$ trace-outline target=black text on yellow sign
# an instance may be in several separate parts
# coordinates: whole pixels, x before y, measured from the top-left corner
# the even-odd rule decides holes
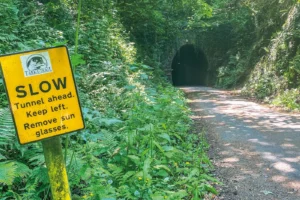
[[[0,56],[0,62],[6,88],[19,140],[20,144],[24,144],[75,131],[84,128],[84,124],[76,87],[67,49],[64,45],[60,47],[50,48],[27,52]]]

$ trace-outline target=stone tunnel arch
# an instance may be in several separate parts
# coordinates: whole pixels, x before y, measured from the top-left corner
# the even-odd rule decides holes
[[[195,46],[191,44],[186,44],[181,47],[177,52],[173,59],[172,64],[172,81],[174,86],[184,86],[207,85],[208,80],[208,61],[204,52],[200,49],[195,48]]]

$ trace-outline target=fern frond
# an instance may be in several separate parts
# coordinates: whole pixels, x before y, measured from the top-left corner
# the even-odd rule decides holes
[[[39,154],[35,156],[34,156],[29,159],[30,164],[34,166],[40,166],[44,164],[45,163],[45,159],[43,154]]]
[[[6,185],[12,185],[12,184],[14,180],[17,176],[16,172],[17,168],[17,167],[14,162],[0,162],[0,183],[2,183]]]
[[[4,162],[0,162],[0,183],[2,183],[8,185],[12,185],[15,178],[20,177],[25,177],[32,171],[24,164],[19,162],[13,161],[6,161]]]
[[[6,158],[7,157],[3,156],[0,152],[0,160],[5,160]]]
[[[35,180],[37,182],[44,184],[48,184],[49,182],[48,176],[48,172],[46,167],[40,166],[42,167],[37,167],[33,169],[29,179]]]
[[[105,146],[109,148],[109,150],[112,150],[116,148],[118,144],[117,136],[118,137],[119,135],[118,134],[114,134],[109,131],[105,130],[102,130],[102,143],[106,145]]]
[[[22,158],[26,159],[24,160],[29,160],[34,157],[38,155],[43,155],[43,150],[41,144],[42,143],[33,143],[25,146],[17,145],[16,148],[19,152],[20,151]]]
[[[39,167],[35,167],[31,172],[28,179],[27,178],[25,190],[27,191],[25,195],[24,193],[23,199],[40,199],[39,194],[48,190],[49,184],[48,176],[47,172],[47,168],[43,166],[37,166]]]
[[[17,165],[16,172],[16,176],[19,177],[27,177],[30,173],[31,171],[28,166],[24,164],[19,162],[15,162],[16,167]]]
[[[11,144],[14,140],[15,142],[15,129],[11,114],[10,113],[9,109],[5,108],[1,108],[3,109],[0,109],[0,146],[5,145]]]

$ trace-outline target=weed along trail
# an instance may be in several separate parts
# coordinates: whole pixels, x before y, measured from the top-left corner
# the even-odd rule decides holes
[[[266,200],[293,200],[300,199],[300,115],[296,114],[279,112],[272,109],[230,94],[230,92],[218,90],[206,87],[183,87],[182,89],[186,94],[190,106],[193,112],[192,117],[199,129],[205,126],[207,130],[207,136],[211,146],[210,151],[213,162],[215,166],[215,171],[216,177],[225,184],[219,188],[220,195],[217,199]]]

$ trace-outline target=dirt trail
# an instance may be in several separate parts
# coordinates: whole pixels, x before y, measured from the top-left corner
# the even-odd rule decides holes
[[[283,113],[259,104],[249,101],[237,96],[233,96],[227,91],[223,91],[205,87],[185,87],[180,89],[182,89],[186,94],[194,114],[193,117],[197,125],[201,126],[205,125],[208,130],[208,139],[211,145],[210,151],[215,169],[215,175],[225,184],[219,188],[220,194],[216,199],[249,200],[300,200],[300,114]]]

